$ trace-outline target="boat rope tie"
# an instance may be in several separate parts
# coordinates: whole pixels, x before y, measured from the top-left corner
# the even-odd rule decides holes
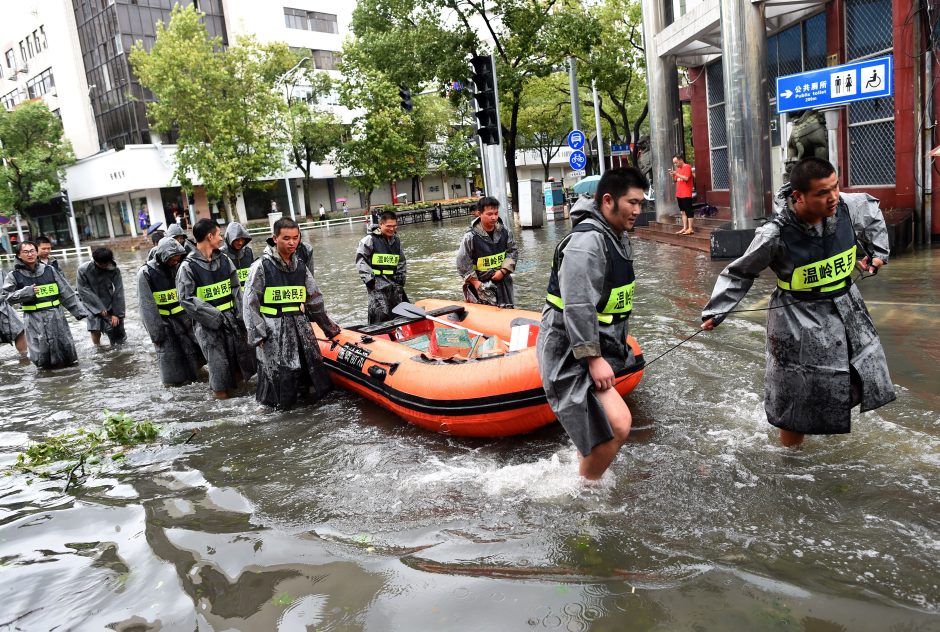
[[[751,312],[755,312],[768,311],[786,307],[803,302],[820,300],[814,296],[813,298],[799,299],[780,305],[762,308],[742,309],[731,310],[717,314],[725,316],[732,314]],[[657,356],[652,360],[633,370],[628,372],[628,375],[639,371],[644,370],[655,362],[706,330],[699,328],[697,331]],[[877,267],[873,273],[866,274],[860,270],[858,277],[852,282],[857,283],[862,279],[869,278],[877,274]]]

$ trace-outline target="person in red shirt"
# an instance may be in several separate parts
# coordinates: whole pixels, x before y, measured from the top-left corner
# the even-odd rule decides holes
[[[693,225],[693,210],[692,206],[693,184],[692,168],[690,164],[686,163],[681,155],[677,155],[673,157],[674,169],[669,172],[676,184],[676,196],[683,223],[683,228],[676,234],[687,235],[694,234]]]

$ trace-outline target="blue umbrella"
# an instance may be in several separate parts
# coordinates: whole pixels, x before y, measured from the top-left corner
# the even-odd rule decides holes
[[[597,174],[583,178],[573,185],[573,191],[580,195],[586,194],[591,195],[595,194],[600,178]]]

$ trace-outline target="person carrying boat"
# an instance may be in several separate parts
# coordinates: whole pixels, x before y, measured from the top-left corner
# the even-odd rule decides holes
[[[10,304],[20,305],[23,313],[29,357],[39,369],[50,369],[74,364],[78,359],[73,339],[61,306],[69,310],[76,319],[80,320],[88,317],[88,312],[74,291],[59,271],[38,261],[38,248],[33,241],[24,241],[19,245],[15,269],[5,278],[0,298]]]
[[[93,345],[99,345],[102,331],[107,335],[111,346],[126,343],[126,334],[124,326],[125,308],[124,286],[121,273],[114,260],[113,252],[109,248],[99,247],[92,252],[92,260],[81,265],[78,270],[76,288],[81,300],[90,313],[86,323]]]
[[[13,344],[22,358],[26,358],[27,346],[24,326],[15,309],[4,300],[0,299],[0,344],[8,343]],[[3,287],[6,274],[3,270],[0,270],[0,288]]]
[[[403,301],[407,301],[404,289],[406,278],[406,261],[397,232],[397,214],[393,211],[384,211],[380,217],[378,227],[374,229],[359,242],[356,255],[356,263],[360,278],[367,288],[368,296],[368,314],[369,324],[383,322],[392,318],[392,310]]]
[[[248,271],[255,258],[249,243],[252,239],[245,228],[240,223],[230,222],[226,229],[223,244],[220,249],[222,253],[229,257],[236,269],[239,285],[243,288],[248,275]]]
[[[627,234],[640,213],[648,181],[635,167],[607,170],[599,181],[594,199],[580,197],[571,210],[573,229],[556,247],[537,343],[540,374],[549,404],[579,452],[581,477],[591,480],[599,479],[609,467],[629,435],[633,418],[629,408],[614,386],[617,376],[623,375],[634,362],[634,354],[627,342],[628,320],[631,313],[635,282],[632,247]]]
[[[499,201],[492,197],[484,197],[479,201],[480,215],[473,220],[458,249],[456,260],[457,269],[463,280],[463,290],[466,302],[491,304],[510,308],[514,307],[514,291],[512,274],[515,269],[517,251],[512,234],[504,225],[499,216]]]
[[[186,249],[176,240],[166,236],[156,244],[154,257],[139,269],[137,276],[139,307],[141,321],[155,347],[162,381],[166,386],[187,384],[197,380],[200,368],[205,365],[206,361],[195,336],[192,318],[184,311],[177,298],[176,277],[179,264],[186,256]]]
[[[810,156],[795,164],[788,184],[781,188],[774,199],[776,215],[758,230],[746,253],[723,270],[702,313],[702,329],[714,330],[745,296],[758,274],[769,266],[777,276],[777,286],[771,295],[767,321],[767,336],[764,407],[769,423],[780,429],[780,443],[791,448],[801,444],[806,434],[835,434],[851,432],[851,408],[860,404],[863,412],[880,407],[896,399],[882,345],[861,295],[851,279],[855,267],[873,274],[888,261],[889,245],[885,223],[877,199],[863,193],[840,193],[838,175],[830,162]],[[871,254],[857,256],[857,240],[871,250]]]
[[[311,273],[298,253],[300,242],[300,231],[297,223],[286,217],[275,222],[272,237],[268,239],[262,256],[252,264],[244,290],[243,311],[249,344],[256,349],[258,372],[256,398],[259,403],[282,410],[290,410],[301,397],[315,403],[331,389],[331,381],[323,364],[323,360],[311,323],[316,323],[330,339],[339,334],[341,329],[327,315],[322,295]]]
[[[180,265],[176,278],[176,286],[179,303],[195,322],[195,335],[200,347],[208,362],[210,388],[217,399],[226,399],[241,379],[248,380],[255,372],[255,357],[246,340],[244,327],[241,321],[242,301],[236,271],[230,259],[219,251],[223,238],[218,224],[213,220],[204,218],[196,222],[192,231],[197,241],[196,250],[188,255]]]

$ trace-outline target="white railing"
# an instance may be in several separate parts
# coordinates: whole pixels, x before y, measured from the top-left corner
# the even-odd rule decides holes
[[[332,227],[343,225],[353,226],[367,223],[369,218],[365,216],[359,215],[329,220],[313,220],[298,223],[300,230],[304,231],[324,228],[328,229]],[[271,235],[271,226],[257,226],[247,229],[250,236]]]
[[[87,246],[76,247],[51,250],[51,257],[57,259],[68,262],[69,257],[81,259],[86,258],[91,259],[91,248]],[[16,256],[12,254],[5,253],[0,255],[0,262],[8,263],[12,263]]]

